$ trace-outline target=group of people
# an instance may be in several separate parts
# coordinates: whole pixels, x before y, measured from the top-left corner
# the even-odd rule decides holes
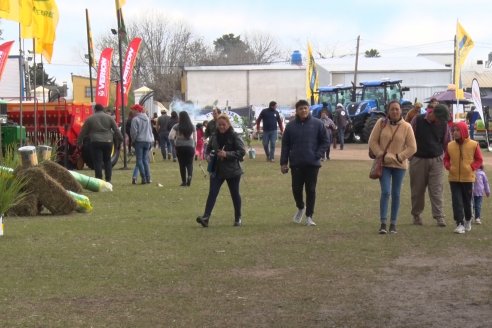
[[[443,191],[442,174],[444,169],[449,171],[448,178],[451,190],[453,215],[456,225],[455,232],[461,234],[471,230],[472,212],[477,224],[481,224],[481,211],[482,197],[491,195],[487,178],[483,170],[482,155],[478,143],[470,139],[467,125],[464,121],[448,126],[449,113],[447,105],[430,103],[424,114],[415,113],[409,122],[404,118],[399,101],[391,101],[387,107],[387,116],[378,120],[369,138],[369,148],[376,158],[382,158],[383,168],[380,182],[380,234],[397,233],[397,225],[400,203],[400,193],[405,173],[409,170],[411,194],[411,211],[414,225],[423,225],[422,215],[425,203],[425,192],[429,193],[433,217],[440,228],[446,226],[443,204]],[[267,141],[263,142],[268,161],[274,161],[276,130],[277,124],[282,132],[280,163],[281,174],[291,172],[291,186],[296,208],[293,221],[300,224],[304,218],[307,226],[316,226],[313,218],[315,205],[317,179],[322,160],[328,157],[333,132],[339,130],[327,111],[322,111],[321,119],[312,117],[307,100],[299,100],[295,106],[295,118],[284,127],[276,112],[275,102],[261,112],[256,122],[257,126],[263,121]],[[209,190],[204,211],[196,220],[202,227],[207,227],[221,187],[226,181],[230,192],[234,209],[234,226],[242,226],[241,209],[240,182],[243,171],[241,163],[245,154],[245,147],[241,137],[235,132],[228,116],[214,108],[213,117],[200,139],[208,138],[204,150],[210,173]],[[190,186],[193,174],[193,162],[198,141],[197,131],[186,111],[181,111],[176,121],[164,114],[156,122],[163,159],[170,158],[168,144],[173,139],[179,164],[182,186]],[[111,181],[111,166],[110,157],[113,139],[123,140],[114,119],[104,113],[102,106],[95,105],[95,114],[86,121],[79,137],[80,144],[86,137],[90,138],[96,177],[102,178],[102,168],[104,167],[106,181]],[[137,161],[132,180],[135,184],[139,172],[143,184],[150,183],[149,153],[154,138],[151,119],[145,114],[144,108],[138,104],[131,107],[133,113],[130,128],[130,136],[135,149]],[[390,198],[391,209],[388,217]],[[275,130],[275,136],[269,133]]]
[[[448,126],[449,112],[446,105],[431,101],[424,114],[410,111],[407,115],[407,121],[403,118],[399,101],[391,101],[388,106],[388,116],[378,120],[369,138],[369,147],[376,157],[382,159],[383,165],[382,175],[379,180],[381,189],[380,202],[380,234],[395,233],[400,203],[400,192],[405,172],[409,168],[411,196],[411,211],[414,225],[423,225],[422,215],[425,204],[425,194],[428,190],[432,211],[432,215],[439,227],[446,227],[443,203],[443,189],[442,176],[444,169],[449,171],[448,178],[452,196],[453,217],[456,223],[455,232],[461,234],[471,230],[472,214],[472,201],[475,214],[475,222],[480,225],[481,200],[483,196],[489,196],[490,192],[486,176],[483,171],[481,150],[477,142],[470,139],[466,122],[458,122]],[[389,200],[391,196],[391,210],[389,218],[389,231],[387,225]]]

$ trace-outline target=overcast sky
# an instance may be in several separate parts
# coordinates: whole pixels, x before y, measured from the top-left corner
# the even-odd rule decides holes
[[[307,40],[312,43],[315,53],[320,52],[326,55],[344,55],[354,53],[357,35],[361,37],[361,52],[373,48],[378,49],[382,56],[401,56],[427,52],[452,53],[457,18],[475,42],[475,47],[469,55],[469,62],[479,59],[487,59],[487,54],[492,51],[492,29],[490,23],[492,12],[492,0],[411,0],[390,1],[376,0],[338,0],[284,1],[252,0],[247,1],[213,0],[204,1],[192,0],[128,0],[123,9],[126,22],[135,20],[146,14],[158,11],[171,18],[188,24],[194,33],[203,37],[208,44],[223,34],[232,33],[239,35],[254,31],[266,32],[278,39],[279,44],[286,54],[298,49],[305,55]],[[86,51],[85,8],[89,11],[94,39],[109,33],[110,29],[116,27],[114,0],[57,0],[60,16],[52,63],[45,68],[48,74],[56,77],[58,84],[70,80],[70,73],[88,76],[88,70],[81,60]],[[2,20],[0,26],[4,31],[3,40],[18,40],[16,23]],[[11,55],[18,54],[18,45],[12,48]]]

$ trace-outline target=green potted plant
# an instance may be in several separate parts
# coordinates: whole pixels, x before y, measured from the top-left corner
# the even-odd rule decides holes
[[[243,130],[243,139],[247,146],[248,155],[250,159],[255,159],[256,157],[256,150],[251,146],[252,138],[252,132],[249,126],[249,119],[245,117],[243,117],[241,122],[240,123],[241,126]]]
[[[13,175],[13,171],[10,167],[17,161],[18,163],[18,158],[12,155],[12,151],[7,150],[7,153],[3,160],[0,159],[0,236],[3,236],[4,230],[4,216],[8,210],[20,202],[24,198],[26,194],[23,190],[25,184],[24,180],[17,178]]]

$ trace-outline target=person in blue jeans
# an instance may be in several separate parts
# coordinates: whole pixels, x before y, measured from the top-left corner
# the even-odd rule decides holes
[[[278,104],[274,101],[269,102],[269,107],[262,110],[256,121],[257,131],[260,131],[260,124],[263,120],[263,132],[262,141],[267,161],[274,162],[275,152],[275,146],[277,138],[277,124],[279,128],[282,135],[283,133],[283,124],[279,113],[276,109]]]
[[[150,165],[149,152],[151,149],[154,138],[151,122],[148,116],[146,115],[144,107],[138,104],[131,106],[131,110],[135,111],[135,115],[132,120],[130,134],[134,144],[136,160],[136,166],[133,173],[132,180],[132,184],[136,184],[138,173],[140,173],[142,184],[150,184]]]
[[[371,134],[369,140],[369,148],[377,157],[383,159],[383,169],[381,178],[379,179],[381,191],[380,200],[380,225],[379,234],[387,234],[388,203],[391,196],[391,208],[389,233],[397,233],[396,226],[399,211],[401,186],[408,166],[408,160],[417,150],[416,141],[411,124],[407,122],[403,119],[400,105],[398,101],[391,101],[388,106],[388,116],[377,121]]]

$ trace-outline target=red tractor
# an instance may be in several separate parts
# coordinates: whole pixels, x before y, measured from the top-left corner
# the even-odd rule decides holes
[[[85,163],[91,170],[93,167],[89,145],[89,140],[84,140],[84,144],[81,148],[77,146],[77,140],[83,124],[86,119],[93,114],[93,109],[91,104],[70,103],[61,98],[57,101],[44,104],[29,102],[22,104],[22,125],[21,122],[21,107],[19,103],[11,103],[7,104],[7,114],[8,124],[12,123],[24,126],[26,130],[27,143],[33,145],[43,144],[48,145],[52,145],[56,152],[56,161],[69,169],[82,169]],[[119,157],[120,145],[115,139],[112,157],[112,161],[113,167],[117,162]]]

